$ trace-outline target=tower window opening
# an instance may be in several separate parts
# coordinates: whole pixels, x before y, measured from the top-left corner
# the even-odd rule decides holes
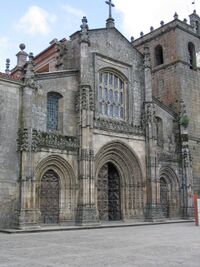
[[[161,45],[157,45],[159,46],[156,46],[155,51],[155,56],[156,66],[160,65],[164,63],[163,50],[162,46]]]
[[[195,47],[193,43],[189,42],[188,45],[188,51],[189,61],[190,69],[195,70],[196,68],[196,58]]]

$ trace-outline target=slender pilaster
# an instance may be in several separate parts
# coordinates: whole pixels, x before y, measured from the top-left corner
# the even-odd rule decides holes
[[[183,218],[193,217],[193,179],[192,164],[191,153],[190,155],[189,145],[188,128],[189,120],[187,114],[185,105],[183,99],[181,102],[181,110],[179,123],[180,123],[181,146],[182,169],[182,187],[181,185],[182,191],[182,212]]]
[[[96,223],[97,219],[95,202],[94,195],[95,190],[94,167],[93,135],[93,129],[94,107],[94,93],[93,89],[90,84],[90,80],[88,71],[89,67],[89,45],[90,45],[88,29],[87,20],[85,16],[82,21],[80,37],[80,77],[79,98],[80,134],[80,140],[79,163],[79,177],[80,189],[78,202],[77,217],[77,224],[85,224]]]
[[[21,152],[21,170],[20,187],[21,203],[19,221],[19,227],[23,228],[31,226],[32,227],[37,224],[38,210],[37,212],[35,203],[36,199],[36,195],[35,182],[33,176],[33,168],[34,156],[33,141],[32,143],[33,137],[33,107],[35,103],[35,96],[36,86],[34,77],[33,62],[33,56],[31,53],[29,56],[29,61],[27,67],[23,89],[22,102],[22,123],[20,131],[19,139],[22,138],[24,143],[23,146],[19,148]],[[18,141],[22,144],[22,139]]]
[[[145,70],[144,68],[145,76],[145,98],[144,115],[144,119],[146,138],[146,156],[147,178],[147,199],[145,217],[146,215],[146,220],[151,221],[158,220],[162,219],[162,214],[161,209],[159,203],[157,192],[158,185],[157,178],[157,158],[155,138],[154,116],[154,105],[152,101],[152,87],[151,80],[152,82],[151,72],[150,57],[149,48],[145,46],[144,51],[144,62]]]

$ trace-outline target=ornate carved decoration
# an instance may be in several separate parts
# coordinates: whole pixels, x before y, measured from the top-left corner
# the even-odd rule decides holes
[[[174,153],[170,153],[164,152],[162,153],[160,153],[158,157],[159,159],[159,161],[164,161],[171,162],[178,161],[178,155]]]
[[[89,91],[89,107],[91,111],[94,111],[95,106],[94,93],[94,92],[90,86]]]
[[[155,107],[153,103],[154,102],[149,102],[147,103],[146,103],[145,107],[145,111],[143,119],[144,126],[147,122],[148,123],[155,121]]]
[[[77,151],[79,146],[78,142],[76,137],[64,136],[59,135],[52,133],[48,133],[35,130],[32,131],[32,135],[29,139],[28,131],[27,129],[23,129],[18,131],[18,141],[17,139],[18,145],[18,151],[40,151],[42,147],[43,148],[53,148],[62,150],[73,151]]]
[[[68,44],[66,40],[65,39],[61,40],[62,41],[56,43],[56,47],[58,55],[57,57],[57,61],[56,65],[55,65],[58,70],[65,69],[66,69],[66,65],[65,67],[67,61],[68,51]]]
[[[81,109],[94,111],[95,103],[94,97],[94,93],[92,89],[89,85],[84,85],[80,86],[80,91],[77,93],[76,98],[76,109],[77,113]]]
[[[32,53],[30,53],[29,56],[29,60],[27,66],[26,72],[24,80],[24,87],[28,87],[33,89],[36,90],[38,89],[38,84],[35,79],[35,75],[34,68],[33,58],[34,58]]]
[[[80,110],[80,92],[78,91],[75,96],[75,106],[76,112],[79,112]]]
[[[108,131],[113,131],[123,133],[129,133],[139,135],[144,135],[144,132],[141,126],[130,124],[120,120],[113,120],[108,118],[104,118],[98,117],[100,118],[96,118],[95,123],[95,128]]]
[[[151,66],[150,58],[150,54],[149,47],[145,47],[144,50],[144,67],[146,68],[150,68]]]

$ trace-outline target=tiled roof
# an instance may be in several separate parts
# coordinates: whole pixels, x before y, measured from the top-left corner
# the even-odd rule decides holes
[[[15,77],[12,75],[0,72],[0,78],[1,78],[14,81],[19,81],[20,79],[21,78]]]

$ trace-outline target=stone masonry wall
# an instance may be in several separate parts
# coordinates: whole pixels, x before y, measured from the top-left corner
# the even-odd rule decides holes
[[[0,227],[12,227],[15,223],[19,201],[19,189],[18,185],[19,171],[19,161],[17,153],[17,146],[16,142],[17,138],[17,133],[19,116],[20,104],[20,90],[18,84],[10,81],[0,80]]]
[[[61,108],[61,112],[62,114],[61,118],[62,130],[56,133],[71,136],[76,136],[77,132],[77,114],[75,109],[76,107],[76,96],[78,89],[78,82],[77,73],[75,72],[70,73],[66,71],[67,72],[60,72],[52,73],[45,75],[42,74],[38,75],[39,90],[36,95],[35,111],[34,120],[34,128],[38,130],[46,132],[47,118],[47,92],[55,92],[60,93],[63,97],[63,104]]]

